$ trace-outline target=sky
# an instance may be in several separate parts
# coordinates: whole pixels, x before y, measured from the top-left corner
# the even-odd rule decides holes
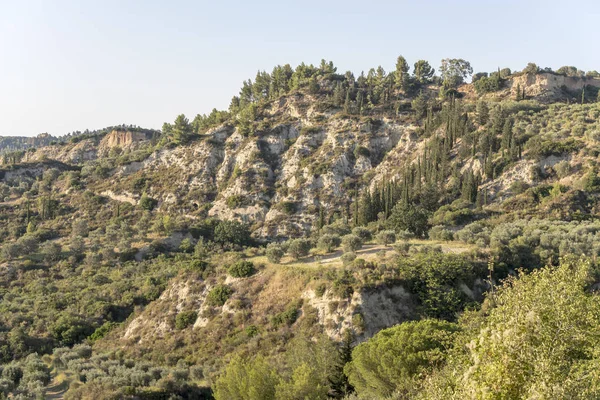
[[[243,80],[254,77],[259,69],[269,71],[278,64],[320,63],[321,59],[332,60],[341,73],[350,70],[356,74],[381,64],[387,72],[393,70],[397,56],[402,54],[411,65],[419,59],[426,59],[437,69],[442,58],[461,58],[469,60],[475,71],[495,71],[498,67],[522,70],[528,62],[556,69],[564,65],[574,65],[583,70],[600,70],[600,53],[597,42],[600,31],[600,1],[582,0],[572,5],[563,1],[511,0],[331,1],[325,0],[279,1],[188,1],[118,0],[86,1],[56,0],[48,1],[0,0],[0,135],[36,135],[43,132],[59,135],[78,130],[93,129],[124,123],[159,129],[165,121],[172,121],[182,112],[191,119],[196,115],[227,108],[232,96],[237,94]]]

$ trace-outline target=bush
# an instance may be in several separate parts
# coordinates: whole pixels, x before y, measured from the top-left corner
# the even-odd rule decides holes
[[[285,252],[281,246],[276,244],[269,244],[266,249],[266,254],[268,261],[269,261],[273,263],[278,264],[284,256]]]
[[[476,277],[485,277],[485,270],[474,268],[479,264],[474,264],[463,256],[438,252],[432,252],[433,246],[420,246],[422,250],[427,250],[427,252],[416,255],[410,258],[402,257],[398,259],[398,270],[400,279],[406,282],[406,286],[417,298],[421,305],[420,314],[427,317],[449,320],[454,320],[465,307],[473,301],[460,288],[461,283],[473,282]]]
[[[214,229],[214,239],[217,243],[224,244],[246,245],[250,243],[250,234],[248,226],[237,221],[219,221]]]
[[[43,244],[41,248],[42,253],[46,262],[54,262],[59,261],[61,257],[62,247],[57,243],[53,241],[50,241]]]
[[[195,247],[192,242],[189,238],[186,238],[182,240],[179,247],[179,251],[183,252],[184,253],[191,253],[194,251],[194,247]]]
[[[342,247],[345,252],[354,252],[358,250],[362,247],[362,242],[361,238],[353,234],[345,235],[342,239]]]
[[[328,253],[332,252],[335,248],[339,247],[341,243],[341,239],[338,235],[328,234],[323,234],[319,239],[317,245],[318,248]]]
[[[291,215],[295,213],[297,209],[297,205],[295,202],[289,201],[283,201],[276,206],[280,211],[288,215]]]
[[[364,242],[370,241],[372,238],[372,234],[370,230],[364,227],[355,227],[352,231],[352,233],[360,238]]]
[[[229,267],[228,272],[232,277],[239,278],[248,277],[254,274],[255,268],[253,263],[249,261],[245,261],[241,260]]]
[[[158,203],[158,201],[148,196],[144,193],[138,203],[140,208],[146,210],[151,211],[155,208]]]
[[[428,222],[428,212],[423,208],[419,206],[415,206],[410,204],[399,203],[392,209],[392,213],[386,222],[387,227],[397,232],[407,230],[419,237],[422,237],[427,231],[429,227]]]
[[[435,226],[430,229],[429,234],[429,238],[435,240],[449,241],[453,240],[454,237],[453,232],[447,229],[442,226]]]
[[[309,240],[303,239],[295,239],[290,242],[288,250],[290,256],[297,260],[303,257],[308,255],[311,248],[311,244]]]
[[[22,254],[22,248],[16,243],[8,243],[3,246],[2,247],[2,254],[5,259],[9,260],[14,259],[18,257]]]
[[[525,182],[521,181],[516,181],[511,184],[510,189],[513,194],[517,195],[523,193],[528,189],[529,189],[529,185]]]
[[[345,252],[341,257],[342,263],[343,261],[343,265],[347,265],[351,263],[357,258],[356,253],[352,252]]]
[[[271,318],[271,323],[276,327],[283,325],[290,326],[296,321],[300,314],[299,309],[299,305],[296,303],[292,303],[287,307],[285,311],[277,314]]]
[[[228,208],[233,209],[239,208],[243,206],[247,203],[247,200],[245,196],[241,195],[232,195],[227,198],[226,201]]]
[[[369,158],[371,154],[369,149],[365,147],[361,146],[356,146],[354,150],[354,155],[357,159],[362,156],[362,157]]]
[[[229,298],[234,291],[228,286],[223,284],[219,284],[214,287],[209,293],[207,297],[207,301],[209,305],[218,306],[223,306]]]
[[[392,243],[396,242],[396,235],[394,231],[392,230],[384,230],[386,231],[382,231],[377,234],[376,239],[377,243],[387,246]]]
[[[183,311],[179,313],[178,313],[176,317],[175,324],[176,329],[181,330],[182,330],[195,323],[195,322],[197,318],[197,312],[193,311]]]

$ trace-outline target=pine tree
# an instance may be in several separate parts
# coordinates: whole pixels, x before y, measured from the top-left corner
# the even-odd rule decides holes
[[[346,96],[344,88],[342,82],[338,82],[334,90],[333,96],[334,104],[339,107],[343,105]]]
[[[513,124],[512,120],[509,118],[505,120],[502,132],[502,140],[501,145],[503,150],[508,150],[512,141],[512,130]]]
[[[346,330],[341,344],[338,349],[338,357],[329,378],[330,388],[330,397],[338,399],[341,399],[354,392],[354,389],[348,380],[347,376],[344,372],[344,368],[346,364],[352,361],[352,352],[354,345],[355,338],[351,331]]]
[[[395,79],[396,87],[402,90],[406,90],[407,86],[409,66],[406,60],[403,56],[399,56],[397,59],[395,75]]]
[[[489,109],[486,102],[483,100],[479,100],[476,107],[477,116],[477,120],[478,124],[482,126],[486,124],[488,122],[489,116]]]
[[[349,91],[347,91],[345,100],[344,105],[344,112],[348,114],[350,113],[351,108],[351,104],[350,95]]]

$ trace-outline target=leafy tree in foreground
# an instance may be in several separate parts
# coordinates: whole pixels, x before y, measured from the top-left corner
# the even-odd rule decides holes
[[[373,398],[381,398],[397,393],[408,398],[419,389],[423,377],[444,363],[446,350],[452,345],[454,335],[459,329],[458,325],[449,322],[434,320],[420,320],[406,323],[381,331],[368,341],[357,346],[352,353],[352,361],[345,366],[345,371],[358,394]]]
[[[494,393],[494,398],[584,399],[599,398],[600,391],[600,296],[588,291],[595,274],[590,261],[568,259],[556,268],[549,267],[510,278],[492,299],[497,306],[492,309],[478,333],[472,340],[468,348],[468,362],[459,380],[458,391],[466,398],[490,398],[489,393]]]
[[[275,399],[275,389],[278,379],[274,369],[269,365],[265,359],[259,356],[251,360],[245,360],[238,356],[232,359],[227,366],[224,372],[218,379],[214,387],[214,396],[216,400],[266,400]]]

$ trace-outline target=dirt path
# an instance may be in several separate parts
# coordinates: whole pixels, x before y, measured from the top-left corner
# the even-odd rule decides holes
[[[69,384],[71,379],[64,373],[57,373],[57,371],[53,369],[51,373],[52,377],[52,380],[46,388],[44,394],[44,398],[54,400],[63,399],[65,394],[69,388]]]
[[[67,381],[60,382],[60,383],[53,380],[46,389],[44,395],[46,399],[63,399],[64,395],[67,391],[69,387]]]

